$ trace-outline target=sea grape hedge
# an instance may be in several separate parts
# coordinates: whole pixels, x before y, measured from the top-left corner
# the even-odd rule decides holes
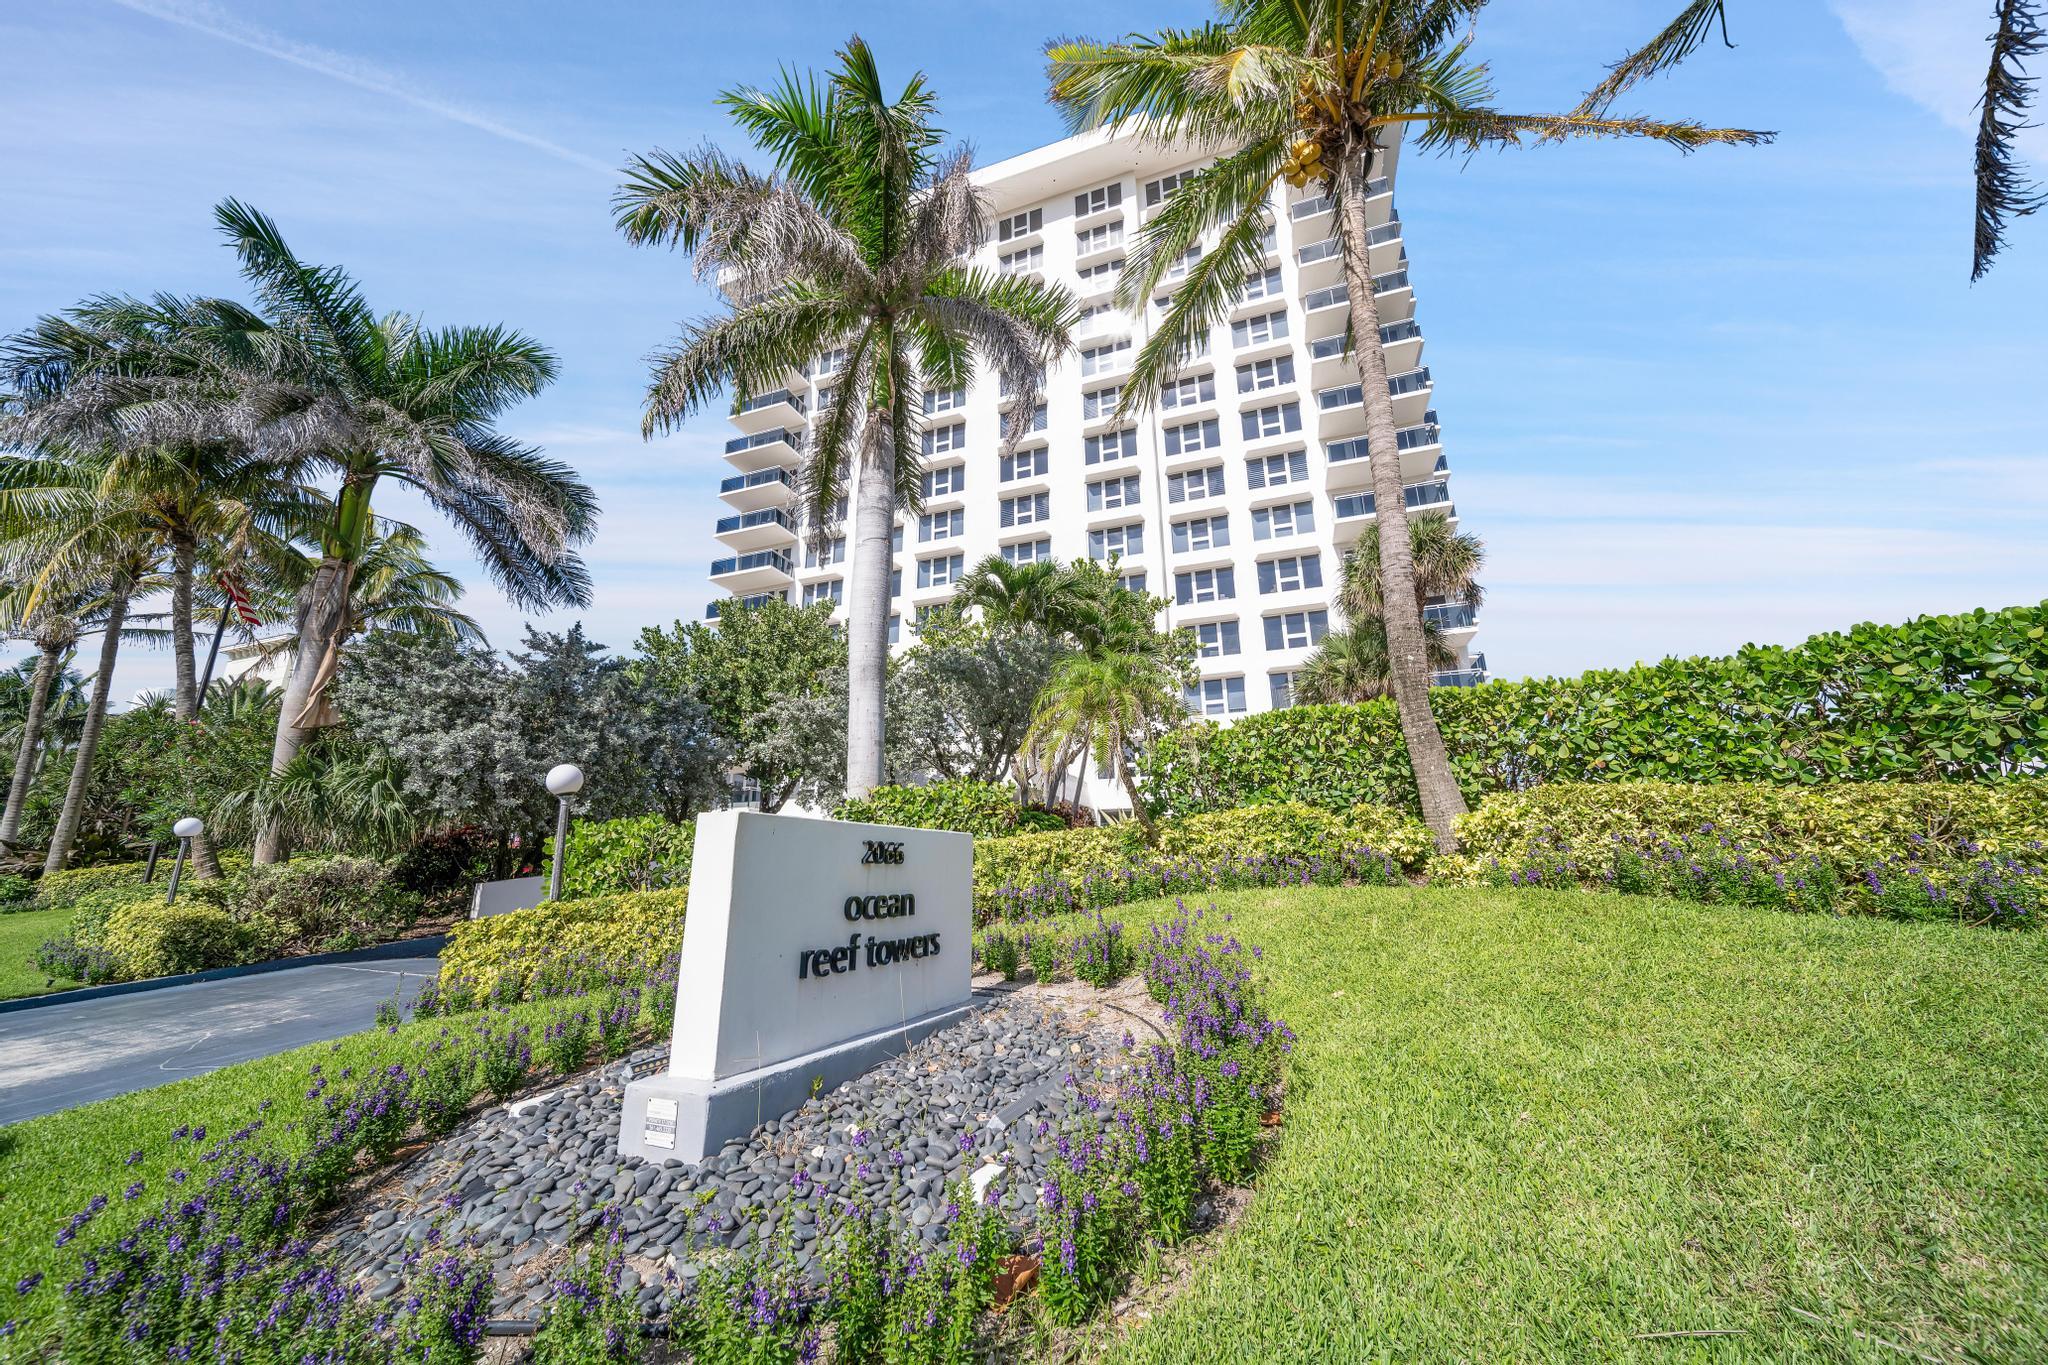
[[[1849,781],[1992,782],[2038,770],[2048,759],[2048,603],[1817,635],[1796,647],[1747,646],[1731,657],[1678,659],[1623,670],[1433,691],[1432,703],[1468,801],[1549,783],[1644,780],[1802,785]],[[1278,801],[1300,801],[1341,811],[1362,803],[1415,807],[1414,788],[1392,701],[1385,699],[1354,705],[1300,707],[1248,716],[1227,727],[1203,722],[1154,744],[1141,760],[1142,788],[1157,815],[1184,815]]]
[[[1013,789],[1003,784],[957,779],[916,786],[890,785],[873,788],[865,798],[844,802],[835,814],[841,819],[919,828],[960,831],[983,837],[1001,837],[1019,833],[1067,828],[1065,820],[1048,812],[1026,809],[1019,804]]]
[[[657,814],[601,821],[579,820],[571,824],[562,895],[567,898],[679,887],[688,883],[694,841],[695,821],[672,822]],[[544,849],[544,861],[552,857],[552,838]]]

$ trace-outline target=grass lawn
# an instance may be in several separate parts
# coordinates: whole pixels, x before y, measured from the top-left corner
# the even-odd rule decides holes
[[[46,975],[33,964],[34,953],[45,940],[62,935],[68,926],[73,913],[69,908],[19,912],[0,915],[0,999],[18,998],[74,987],[77,983],[62,981],[46,984]]]
[[[1244,938],[1262,946],[1272,1005],[1298,1031],[1283,1136],[1248,1210],[1168,1307],[1135,1331],[1097,1330],[1102,1354],[1118,1362],[1453,1360],[2048,1359],[2048,936],[1729,910],[1566,892],[1403,889],[1250,891],[1216,897]],[[196,1121],[222,1132],[247,1120],[265,1095],[288,1117],[312,1061],[366,1066],[442,1027],[431,1021],[256,1062],[0,1131],[0,1300],[24,1271],[65,1267],[49,1236],[89,1195],[160,1174],[181,1153],[169,1130]],[[1132,928],[1171,909],[1157,902],[1117,912]]]

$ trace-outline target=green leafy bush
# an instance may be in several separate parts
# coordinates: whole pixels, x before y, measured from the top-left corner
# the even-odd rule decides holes
[[[578,820],[571,824],[562,891],[564,899],[683,887],[689,878],[695,831],[694,821],[671,822],[658,814],[601,821]],[[546,844],[544,861],[552,858],[552,838]]]
[[[104,886],[81,891],[70,897],[67,902],[72,913],[70,932],[84,945],[104,947],[109,922],[116,911],[131,904],[162,904],[166,891],[161,884],[149,885],[136,883]]]
[[[138,979],[232,966],[251,960],[260,945],[255,934],[226,911],[188,898],[167,906],[155,897],[119,905],[108,917],[101,945],[119,961],[123,977]]]
[[[145,862],[128,862],[66,869],[44,875],[36,884],[36,900],[39,909],[65,908],[73,905],[79,897],[89,892],[113,888],[138,888],[144,886]]]
[[[1363,805],[1341,814],[1295,801],[1203,814],[1160,823],[1157,852],[1208,860],[1226,857],[1337,857],[1362,845],[1393,857],[1404,869],[1419,869],[1435,848],[1427,828],[1417,818],[1390,807]]]
[[[2002,611],[1922,618],[1899,626],[1861,625],[1789,648],[1749,646],[1727,658],[1667,659],[1655,665],[1432,692],[1436,715],[1467,800],[1554,783],[1649,780],[1807,785],[1849,781],[1994,782],[2036,770],[2048,756],[2048,603]],[[1414,808],[1413,782],[1393,702],[1382,699],[1357,705],[1305,707],[1255,714],[1226,727],[1202,723],[1167,736],[1142,756],[1143,789],[1156,814],[1175,816],[1294,800],[1339,811],[1364,803]]]
[[[502,1002],[633,983],[673,963],[680,950],[687,900],[684,887],[559,901],[455,926],[441,955],[440,997],[448,1001],[496,999]]]
[[[977,908],[993,907],[1004,887],[1017,887],[1059,878],[1077,882],[1091,872],[1106,873],[1120,867],[1143,848],[1141,832],[1134,823],[1023,834],[1000,839],[976,840],[974,862],[974,898]]]
[[[867,798],[845,801],[835,813],[841,819],[918,828],[959,831],[982,837],[1000,837],[1024,832],[1065,829],[1066,822],[1050,812],[1029,810],[1019,805],[1013,788],[1003,784],[956,779],[915,786],[882,786],[872,789]]]
[[[0,913],[33,909],[36,889],[35,883],[26,877],[10,874],[0,876]]]
[[[385,865],[367,858],[332,856],[296,859],[281,865],[252,868],[245,876],[187,885],[194,900],[220,908],[246,927],[267,957],[340,950],[393,939],[412,923],[423,907],[420,896],[399,889]]]

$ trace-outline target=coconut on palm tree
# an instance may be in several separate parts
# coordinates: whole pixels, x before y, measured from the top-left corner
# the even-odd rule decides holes
[[[309,734],[336,719],[328,694],[348,624],[353,583],[376,527],[372,495],[386,482],[410,488],[464,531],[492,579],[517,606],[535,608],[589,603],[589,578],[575,549],[595,528],[595,496],[570,468],[495,430],[494,421],[506,408],[551,383],[559,365],[553,353],[525,335],[499,326],[428,329],[406,313],[375,314],[346,272],[301,261],[269,218],[232,199],[220,204],[215,214],[256,291],[278,371],[289,379],[290,398],[262,433],[286,480],[334,487],[316,532],[321,559],[294,603],[298,648],[279,721],[271,771],[283,775]],[[283,856],[282,830],[273,822],[258,833],[254,861],[271,864]]]
[[[1025,278],[1000,276],[964,263],[981,238],[986,213],[965,151],[941,153],[932,92],[920,73],[893,96],[885,90],[872,50],[855,36],[827,78],[786,76],[774,89],[731,89],[719,100],[775,169],[760,172],[716,149],[634,158],[616,200],[618,228],[635,244],[667,244],[692,254],[698,275],[718,280],[730,311],[688,324],[678,344],[657,356],[643,423],[645,432],[668,431],[726,389],[738,405],[781,387],[826,352],[844,352],[807,437],[801,478],[810,536],[822,541],[849,479],[853,484],[854,558],[848,608],[849,697],[846,792],[857,799],[881,780],[893,528],[898,514],[920,506],[922,398],[924,390],[963,387],[984,362],[1022,396],[1005,431],[1005,447],[1023,434],[1046,366],[1066,349],[1076,309],[1067,291]]]
[[[1170,266],[1199,253],[1178,285],[1163,321],[1137,355],[1119,403],[1123,412],[1149,405],[1186,356],[1233,307],[1247,278],[1263,269],[1276,189],[1312,187],[1332,201],[1348,299],[1350,336],[1363,394],[1370,468],[1380,522],[1402,527],[1406,514],[1394,416],[1368,256],[1367,187],[1381,158],[1407,133],[1424,149],[1458,152],[1581,136],[1650,137],[1687,150],[1711,143],[1758,143],[1769,134],[1591,112],[1526,115],[1497,111],[1487,70],[1469,58],[1470,24],[1485,0],[1227,0],[1217,23],[1109,42],[1059,39],[1048,47],[1052,95],[1076,127],[1128,128],[1168,145],[1216,149],[1217,158],[1183,180],[1133,243],[1118,295],[1127,307],[1149,300]],[[1423,813],[1441,848],[1454,845],[1452,821],[1465,807],[1429,703],[1430,667],[1421,614],[1411,606],[1414,574],[1407,535],[1396,534],[1383,555],[1384,597],[1401,605],[1385,614],[1393,687]]]

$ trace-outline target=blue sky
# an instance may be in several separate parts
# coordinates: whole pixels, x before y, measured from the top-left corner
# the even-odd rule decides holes
[[[1626,102],[1636,110],[1779,130],[1775,146],[1682,155],[1657,147],[1605,143],[1403,164],[1399,198],[1462,518],[1491,550],[1482,644],[1500,676],[1547,674],[1801,638],[1820,629],[2048,596],[2048,450],[2042,317],[2048,317],[2048,217],[2022,222],[1989,280],[1968,285],[1970,128],[1989,0],[1732,0],[1734,51],[1714,46]],[[539,336],[563,356],[563,379],[504,425],[579,467],[601,495],[605,520],[589,555],[598,596],[583,616],[595,638],[624,649],[642,625],[702,617],[725,426],[716,413],[651,444],[637,435],[645,353],[711,302],[679,257],[627,248],[608,226],[613,170],[631,152],[733,138],[711,103],[720,87],[770,79],[779,63],[820,67],[855,29],[876,45],[892,78],[923,67],[938,87],[944,127],[992,161],[1058,137],[1037,57],[1046,38],[1197,21],[1198,3],[899,3],[607,4],[72,0],[0,10],[0,121],[15,133],[0,184],[0,331],[99,290],[237,292],[231,259],[210,228],[213,203],[234,194],[275,216],[301,255],[352,269],[375,305],[445,322],[506,322]],[[1520,0],[1487,13],[1479,37],[1510,109],[1558,109],[1677,6],[1676,0]],[[519,616],[490,589],[452,530],[395,495],[379,509],[424,524],[497,645],[517,646]],[[116,696],[168,682],[169,658],[137,649],[121,664]]]

